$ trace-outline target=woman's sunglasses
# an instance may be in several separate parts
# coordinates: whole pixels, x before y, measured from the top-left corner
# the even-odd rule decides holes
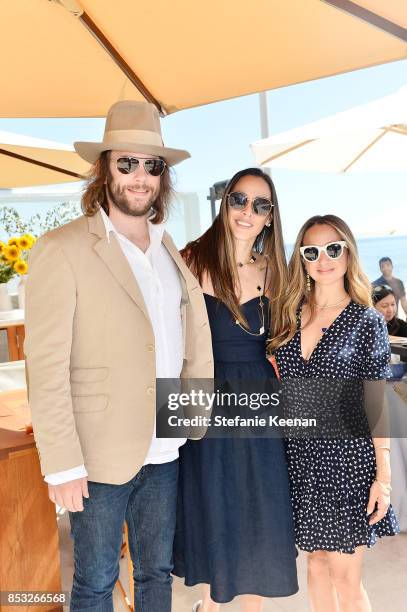
[[[140,159],[133,157],[119,157],[116,161],[118,171],[123,174],[130,174],[136,171],[142,161],[145,171],[152,176],[159,176],[163,174],[166,164],[164,160],[151,158],[145,159]]]
[[[318,261],[322,251],[331,259],[337,259],[341,257],[344,251],[344,248],[348,248],[347,242],[343,241],[336,241],[328,243],[324,246],[318,246],[312,245],[304,246],[300,247],[300,252],[303,258],[308,262],[314,262]]]
[[[389,291],[393,293],[393,289],[388,285],[385,284],[381,285],[377,285],[373,286],[372,290],[374,294],[377,293],[379,293],[383,291]]]
[[[254,213],[261,216],[265,216],[270,213],[273,206],[273,204],[270,199],[263,197],[256,197],[251,200],[252,206]],[[246,206],[250,199],[246,193],[240,192],[233,192],[227,195],[227,199],[229,206],[235,210],[243,210]]]

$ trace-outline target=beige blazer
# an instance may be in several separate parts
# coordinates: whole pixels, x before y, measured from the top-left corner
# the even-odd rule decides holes
[[[154,335],[142,294],[116,237],[112,235],[109,242],[100,212],[92,217],[82,217],[42,236],[31,251],[27,284],[25,321],[26,331],[25,346],[27,380],[34,432],[43,474],[58,472],[85,463],[91,481],[119,484],[129,481],[142,466],[151,442],[155,418],[155,390],[156,384]],[[182,308],[184,347],[183,378],[213,378],[213,367],[211,338],[204,298],[200,286],[185,264],[169,235],[164,233],[163,242],[178,268],[183,291]]]

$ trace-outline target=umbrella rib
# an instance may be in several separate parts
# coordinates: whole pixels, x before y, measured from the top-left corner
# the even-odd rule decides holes
[[[390,132],[392,132],[401,135],[407,136],[407,126],[405,125],[399,124],[401,125],[394,125],[388,128]]]
[[[83,12],[78,18],[113,60],[120,69],[138,90],[146,100],[154,104],[162,116],[167,115],[166,111],[131,68],[117,50],[89,16],[86,12]]]
[[[54,171],[73,177],[80,179],[85,179],[86,177],[78,173],[73,172],[66,169],[43,162],[18,154],[0,148],[0,154],[1,154],[35,165]]]
[[[371,148],[382,138],[390,131],[388,128],[384,128],[381,134],[380,134],[371,142],[358,154],[356,158],[355,158],[345,167],[343,171],[344,173],[346,172]]]
[[[297,149],[307,145],[314,141],[316,139],[309,139],[291,147],[285,149],[277,154],[271,156],[267,158],[261,162],[261,165],[264,165],[277,159]]]
[[[322,1],[356,17],[400,39],[405,42],[407,41],[407,29],[381,16],[376,13],[356,4],[356,3],[349,0],[322,0]]]

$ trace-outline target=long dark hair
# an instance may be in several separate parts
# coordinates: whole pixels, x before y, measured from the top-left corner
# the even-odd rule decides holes
[[[238,277],[235,256],[235,250],[233,236],[229,226],[227,198],[239,180],[246,176],[258,177],[264,180],[270,188],[271,198],[274,205],[272,223],[270,227],[265,226],[263,230],[257,237],[253,247],[254,251],[261,252],[268,265],[269,272],[267,289],[272,288],[271,303],[272,312],[276,312],[286,286],[287,270],[278,200],[274,184],[269,175],[258,168],[247,168],[236,173],[230,180],[226,187],[221,203],[219,212],[212,225],[200,238],[187,244],[181,253],[198,280],[202,284],[204,274],[208,274],[211,280],[215,296],[224,302],[234,316],[241,324],[246,325],[235,290],[238,285]],[[272,317],[272,323],[276,317]]]
[[[109,206],[106,194],[105,181],[109,173],[110,151],[104,151],[92,167],[88,175],[88,182],[81,199],[81,205],[84,216],[94,216],[100,207],[109,215]],[[171,198],[174,194],[174,190],[170,172],[170,168],[166,165],[163,173],[160,179],[160,187],[158,196],[153,205],[154,216],[149,219],[153,224],[158,224],[164,221],[167,217]]]

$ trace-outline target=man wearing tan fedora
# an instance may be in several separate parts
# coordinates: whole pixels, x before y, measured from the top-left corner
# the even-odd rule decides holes
[[[186,439],[160,439],[155,436],[155,395],[157,378],[212,378],[213,372],[211,341],[203,294],[196,280],[188,270],[163,225],[172,189],[169,168],[190,156],[186,151],[167,148],[163,144],[158,113],[152,104],[124,100],[113,105],[108,114],[102,143],[75,142],[76,152],[94,165],[82,198],[82,217],[40,237],[32,251],[26,294],[26,330],[25,349],[30,408],[42,472],[49,487],[50,500],[69,510],[74,549],[75,568],[71,598],[71,611],[112,612],[112,591],[118,578],[123,524],[127,521],[130,549],[134,567],[135,605],[137,612],[166,612],[171,610],[171,562],[175,520],[178,460],[178,449]]]

